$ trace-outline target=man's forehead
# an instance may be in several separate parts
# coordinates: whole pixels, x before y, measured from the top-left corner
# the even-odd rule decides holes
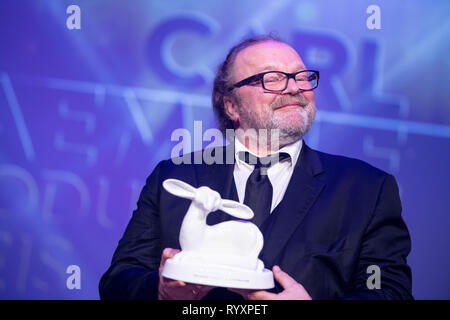
[[[276,70],[290,72],[297,71],[305,68],[303,62],[297,52],[290,46],[284,43],[272,41],[265,41],[251,46],[244,49],[237,55],[234,65],[234,69],[236,75],[243,75],[254,72],[261,72],[269,70]]]

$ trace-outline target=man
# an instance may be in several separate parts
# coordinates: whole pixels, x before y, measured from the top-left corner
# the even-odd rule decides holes
[[[308,147],[302,139],[311,127],[315,115],[314,88],[318,86],[319,72],[307,70],[301,58],[293,48],[270,35],[249,39],[232,48],[219,70],[214,83],[213,105],[221,130],[236,128],[236,139],[225,148],[234,147],[236,162],[232,164],[176,165],[169,160],[160,162],[148,179],[138,202],[138,206],[115,252],[111,266],[100,281],[100,297],[106,299],[232,299],[236,298],[255,299],[411,299],[411,272],[405,260],[410,250],[410,237],[401,215],[401,206],[396,182],[392,176],[361,161],[314,151]],[[160,275],[165,261],[179,252],[178,236],[182,220],[191,201],[177,199],[162,188],[161,183],[168,178],[180,179],[196,187],[207,186],[219,192],[222,198],[248,203],[259,218],[258,225],[264,236],[264,247],[259,256],[267,268],[273,269],[276,286],[273,290],[237,290],[196,285],[164,278]],[[241,155],[263,156],[275,154],[288,155],[267,169],[265,178],[256,164],[249,164]],[[272,138],[260,140],[259,128],[277,132],[277,145]],[[380,282],[374,289],[370,284],[371,270],[379,270]],[[212,224],[231,218],[218,211],[208,222]]]

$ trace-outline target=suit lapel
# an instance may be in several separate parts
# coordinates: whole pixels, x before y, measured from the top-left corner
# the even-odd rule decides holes
[[[232,148],[231,146],[214,148],[211,153],[212,157],[215,157],[216,152],[222,152],[221,159],[223,155],[223,164],[201,164],[196,167],[196,172],[198,184],[200,186],[207,186],[216,191],[221,195],[222,199],[228,199],[238,201],[237,193],[233,175],[234,167],[234,143]],[[209,214],[207,220],[210,225],[233,219],[231,216],[220,211]],[[233,155],[233,163],[226,163],[226,154]]]
[[[272,214],[277,215],[268,219],[262,227],[264,235],[264,247],[260,256],[268,267],[272,266],[282,249],[293,233],[298,227],[321,192],[325,185],[323,176],[319,176],[323,171],[319,158],[316,152],[303,143],[302,150],[285,194],[282,200]]]
[[[214,159],[217,153],[221,159],[223,156],[222,164],[218,163],[208,164],[204,163],[196,166],[196,170],[197,180],[200,186],[207,186],[216,191],[220,193],[223,199],[229,199],[233,192],[232,188],[235,187],[233,178],[234,162],[227,164],[225,161],[226,153],[230,152],[227,145],[227,147],[219,147],[215,148],[211,151],[211,155]]]

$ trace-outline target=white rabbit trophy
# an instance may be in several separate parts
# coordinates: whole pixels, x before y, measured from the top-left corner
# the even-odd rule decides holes
[[[273,273],[265,268],[263,263],[258,256],[263,247],[263,235],[255,224],[248,221],[237,220],[224,222],[211,226],[207,225],[206,220],[209,213],[219,210],[241,219],[251,219],[254,215],[252,210],[247,206],[235,201],[222,199],[219,193],[205,186],[195,188],[184,182],[174,179],[168,179],[163,182],[164,189],[176,196],[193,200],[183,220],[180,231],[179,240],[182,251],[166,261],[162,274],[165,277],[192,283],[231,288],[254,289],[269,289],[274,287]]]

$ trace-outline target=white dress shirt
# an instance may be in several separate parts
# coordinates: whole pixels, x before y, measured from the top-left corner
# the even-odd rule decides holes
[[[302,139],[296,142],[280,149],[278,152],[287,152],[290,156],[290,160],[275,163],[267,170],[268,178],[272,185],[273,191],[271,213],[282,200],[288,185],[297,161],[302,147]],[[255,154],[250,151],[236,138],[235,141],[235,152],[234,179],[240,203],[244,203],[246,183],[254,168],[254,165],[247,164],[247,163],[239,159],[239,152],[246,151],[256,156]]]

